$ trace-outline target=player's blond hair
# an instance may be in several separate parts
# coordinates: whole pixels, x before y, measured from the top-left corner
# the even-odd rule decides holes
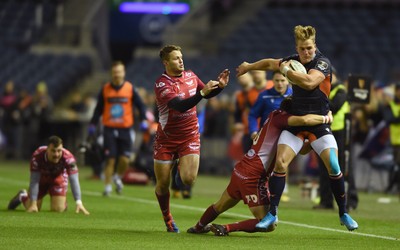
[[[118,60],[119,61],[114,61],[112,64],[112,68],[116,66],[117,66],[121,65],[125,67],[125,66],[123,62]]]
[[[312,26],[307,26],[297,25],[296,27],[295,25],[294,31],[295,41],[297,45],[298,41],[304,41],[310,39],[315,43],[316,41],[316,31],[314,27]]]
[[[170,59],[169,58],[169,54],[173,51],[181,51],[181,47],[174,45],[167,45],[163,47],[160,51],[159,55],[162,61]]]

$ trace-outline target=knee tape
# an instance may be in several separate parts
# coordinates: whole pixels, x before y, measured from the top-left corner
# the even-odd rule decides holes
[[[330,151],[330,156],[329,160],[331,169],[331,173],[329,174],[336,176],[340,174],[341,172],[338,160],[338,157],[336,155],[336,150],[333,148],[331,148]]]

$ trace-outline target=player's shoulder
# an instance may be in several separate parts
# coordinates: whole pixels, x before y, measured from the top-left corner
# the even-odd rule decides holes
[[[128,86],[133,88],[134,86],[134,85],[131,81],[127,80],[125,80],[124,84],[126,84]]]
[[[281,109],[278,109],[274,110],[272,113],[271,111],[271,116],[278,119],[279,117],[279,119],[283,118],[281,119],[285,119],[290,116],[292,116],[289,113]]]
[[[278,93],[276,89],[274,88],[268,88],[270,89],[266,89],[261,92],[260,91],[260,95],[265,95],[263,96],[268,95],[269,95]]]
[[[319,51],[318,52],[317,50],[316,55],[313,61],[314,67],[315,68],[319,70],[324,72],[329,70],[331,66],[331,64],[330,60]]]
[[[67,164],[71,164],[75,162],[76,161],[74,156],[68,149],[64,148],[63,149],[63,156],[62,156],[64,160],[65,160]]]
[[[165,86],[170,85],[175,81],[165,73],[163,74],[158,78],[157,79],[155,82],[154,88],[161,88]]]
[[[36,149],[33,154],[33,157],[37,156],[44,153],[47,149],[47,146],[43,145],[45,146],[41,146]]]

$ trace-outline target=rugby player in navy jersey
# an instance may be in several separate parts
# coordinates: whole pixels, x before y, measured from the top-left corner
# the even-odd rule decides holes
[[[188,229],[187,232],[195,234],[206,233],[211,230],[216,236],[227,236],[230,232],[239,231],[249,232],[250,233],[260,231],[254,226],[268,213],[269,197],[269,192],[267,186],[268,179],[274,167],[274,160],[276,153],[278,139],[283,129],[288,126],[312,126],[324,123],[329,123],[333,120],[330,112],[328,116],[316,115],[294,116],[286,112],[290,109],[291,103],[291,98],[286,98],[281,103],[280,109],[271,112],[262,127],[254,138],[251,149],[245,154],[241,161],[236,164],[231,176],[230,183],[218,201],[207,208],[196,225]],[[241,199],[247,205],[255,218],[224,225],[215,224],[209,225],[209,223],[213,221],[222,213],[236,205]],[[275,222],[266,229],[261,231],[273,231],[275,228]]]
[[[297,54],[292,55],[285,58],[278,59],[268,58],[252,63],[243,62],[237,69],[237,75],[239,76],[251,70],[268,70],[273,71],[280,70],[293,83],[293,104],[291,114],[295,115],[312,114],[326,115],[329,109],[329,96],[331,85],[331,62],[317,49],[316,42],[316,31],[314,27],[297,25],[294,29],[295,42]],[[338,162],[338,153],[337,144],[328,123],[316,126],[310,127],[291,127],[283,131],[278,142],[277,154],[275,167],[269,182],[269,186],[271,194],[271,204],[269,212],[257,226],[261,230],[265,230],[277,221],[277,210],[282,193],[284,189],[287,168],[290,163],[299,152],[302,147],[305,137],[309,140],[314,151],[320,156],[328,171],[330,178],[331,188],[338,206],[339,210],[340,223],[351,231],[358,228],[357,222],[351,218],[346,209],[346,195],[343,175]],[[303,73],[290,69],[290,60],[296,60],[301,62],[308,73]]]

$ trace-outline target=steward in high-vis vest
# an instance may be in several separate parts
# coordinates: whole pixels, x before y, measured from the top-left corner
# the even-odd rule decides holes
[[[343,130],[345,127],[345,115],[350,112],[350,106],[347,100],[347,92],[345,87],[342,83],[338,82],[333,84],[332,85],[332,86],[329,98],[329,105],[333,115],[334,120],[331,124],[331,130],[334,131]]]
[[[390,171],[390,179],[388,187],[386,189],[387,192],[390,192],[394,185],[397,185],[398,193],[400,198],[400,82],[395,87],[395,91],[394,100],[389,102],[388,107],[384,111],[384,118],[389,126],[390,136],[390,140],[393,151],[393,157],[395,163]]]
[[[118,163],[117,168],[117,173],[113,178],[116,185],[116,190],[119,195],[123,187],[121,179],[129,165],[129,160],[132,153],[132,146],[134,142],[134,133],[133,126],[134,122],[135,108],[137,108],[141,122],[141,129],[147,128],[146,114],[146,110],[141,98],[131,83],[125,80],[125,65],[118,61],[113,63],[111,71],[112,81],[105,84],[102,88],[98,96],[97,104],[89,126],[89,136],[94,135],[96,126],[102,115],[102,119],[104,142],[104,152],[106,157],[105,176],[105,189],[103,195],[108,196],[112,190],[112,179],[116,163]]]
[[[338,147],[338,159],[341,170],[345,176],[345,180],[348,184],[347,197],[347,209],[351,210],[356,208],[358,204],[358,196],[355,184],[352,166],[352,163],[346,164],[346,157],[348,161],[351,157],[348,154],[347,158],[345,153],[350,154],[350,147],[346,147],[346,136],[346,114],[350,114],[350,105],[347,99],[347,90],[341,81],[337,77],[335,69],[333,67],[331,89],[329,97],[329,107],[332,112],[333,117],[333,121],[331,124],[331,129],[334,137],[335,137]],[[320,203],[313,208],[333,209],[333,199],[328,176],[322,162],[320,161],[320,198]]]

